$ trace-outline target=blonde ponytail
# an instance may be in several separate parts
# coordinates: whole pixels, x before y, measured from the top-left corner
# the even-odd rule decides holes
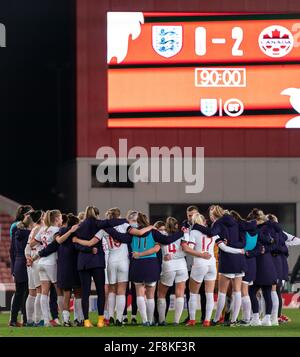
[[[224,210],[221,206],[217,205],[213,205],[215,206],[212,206],[210,210],[210,214],[211,214],[217,219],[221,218],[225,214],[229,214],[229,211],[228,210]]]
[[[58,210],[47,210],[44,217],[44,223],[46,228],[48,228],[53,225],[54,225],[55,221],[55,219],[61,215],[61,212]]]
[[[166,227],[166,231],[170,234],[174,233],[178,231],[178,222],[176,218],[172,217],[168,217],[166,220],[165,227]]]

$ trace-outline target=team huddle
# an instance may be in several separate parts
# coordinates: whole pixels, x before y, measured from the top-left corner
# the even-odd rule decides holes
[[[96,289],[98,317],[97,328],[112,325],[123,326],[127,324],[127,296],[131,294],[131,324],[137,324],[136,316],[139,311],[143,326],[166,325],[171,293],[175,295],[174,306],[174,325],[180,324],[186,296],[188,315],[183,322],[190,327],[195,326],[200,294],[202,327],[224,324],[228,326],[275,326],[286,319],[281,313],[281,291],[284,283],[288,278],[288,246],[300,245],[300,239],[284,231],[273,214],[264,214],[260,209],[253,209],[244,220],[236,211],[228,211],[217,205],[209,207],[207,221],[195,205],[187,208],[187,218],[181,225],[173,216],[151,225],[147,216],[141,212],[130,210],[125,218],[121,218],[120,208],[111,208],[105,214],[105,219],[100,219],[99,210],[91,205],[77,216],[70,214],[66,215],[57,210],[46,211],[33,210],[31,206],[19,206],[15,220],[11,227],[11,266],[16,286],[16,291],[12,300],[9,326],[42,326],[49,327],[62,325],[66,327],[77,326],[94,327],[89,318],[89,306],[92,278]],[[74,322],[70,317],[70,303],[72,296],[74,304]],[[218,292],[215,313],[213,317],[215,288]],[[18,322],[19,310],[23,316],[23,325]]]

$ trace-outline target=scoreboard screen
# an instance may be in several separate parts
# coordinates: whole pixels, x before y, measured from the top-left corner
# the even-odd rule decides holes
[[[300,14],[218,13],[188,13],[107,12],[108,109],[108,128],[300,128]]]

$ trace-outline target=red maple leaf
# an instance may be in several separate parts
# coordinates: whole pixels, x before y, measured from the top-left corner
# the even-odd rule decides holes
[[[273,29],[271,36],[268,34],[264,35],[263,38],[264,39],[280,39],[280,38],[284,39],[288,39],[289,37],[289,35],[288,34],[284,34],[282,37],[280,36],[281,32],[279,30],[275,29],[274,31]]]
[[[273,32],[272,30],[272,38],[280,38],[280,30],[279,32],[276,28]]]

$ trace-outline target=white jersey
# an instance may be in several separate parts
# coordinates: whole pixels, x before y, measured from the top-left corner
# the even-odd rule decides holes
[[[193,257],[191,255],[187,254],[185,258],[186,259],[187,267],[187,268],[190,273],[193,263]],[[192,225],[190,224],[188,224],[188,228],[187,226],[189,232],[191,231],[192,227]]]
[[[200,257],[196,257],[194,256],[193,262],[193,266],[198,266],[216,264],[214,253],[214,248],[215,242],[219,237],[220,236],[208,237],[199,231],[197,230],[192,230],[190,233],[189,243],[188,243],[191,248],[198,252],[207,252],[211,255],[211,259],[204,259]]]
[[[103,230],[98,231],[95,236],[100,239],[105,240],[106,240],[109,253],[108,254],[108,260],[110,263],[114,262],[118,262],[127,258],[128,260],[128,255],[129,253],[127,244],[118,242],[116,241]],[[118,232],[122,233],[126,233],[129,226],[131,226],[127,223],[124,223],[124,224],[114,227]]]
[[[42,243],[43,248],[46,248],[49,244],[53,242],[55,234],[59,232],[59,227],[52,226],[48,227],[49,228],[44,227],[39,231],[35,237],[35,240]],[[46,257],[41,257],[39,260],[39,264],[49,265],[53,265],[57,264],[57,253],[55,252]]]
[[[162,272],[165,272],[178,270],[187,269],[187,266],[185,258],[185,253],[182,249],[181,243],[182,239],[183,238],[181,238],[176,241],[168,245],[163,245],[161,246],[162,252]],[[171,260],[164,260],[165,255],[169,255],[171,256]]]
[[[41,231],[44,227],[39,226],[35,226],[31,231],[28,240],[29,243],[33,237],[36,240],[35,238]],[[41,242],[37,244],[32,248],[31,249],[31,256],[33,256],[37,254],[37,252],[38,252],[44,248],[42,242]]]
[[[290,234],[286,232],[283,233],[287,236],[287,240],[285,242],[286,246],[290,247],[291,246],[295,246],[300,245],[300,238],[297,237]]]
[[[109,253],[108,244],[106,239],[102,239],[102,245],[105,256],[105,268],[107,268],[108,263],[108,259]],[[105,233],[107,232],[102,231]]]

